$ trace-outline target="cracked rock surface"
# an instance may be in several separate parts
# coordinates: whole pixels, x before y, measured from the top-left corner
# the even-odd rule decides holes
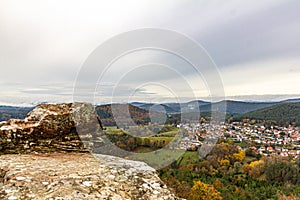
[[[173,193],[169,191],[162,181],[159,178],[155,170],[142,162],[126,160],[116,157],[104,155],[93,155],[86,153],[51,153],[49,154],[32,154],[10,155],[4,155],[0,156],[0,199],[6,199],[10,200],[19,199],[50,199],[55,200],[64,199],[68,200],[85,199],[152,199],[178,199]]]

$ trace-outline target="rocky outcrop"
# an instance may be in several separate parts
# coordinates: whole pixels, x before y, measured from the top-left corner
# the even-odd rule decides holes
[[[111,156],[95,154],[95,152],[108,152],[115,151],[104,136],[99,119],[95,113],[94,108],[91,104],[83,103],[74,103],[72,104],[56,104],[38,105],[29,113],[24,120],[13,119],[0,123],[0,199],[16,200],[20,199],[45,199],[49,200],[98,199],[178,199],[167,188],[159,178],[155,170],[142,162],[132,161]],[[93,152],[93,156],[88,152]]]
[[[54,153],[50,154],[34,154],[12,155],[2,155],[0,161],[0,199],[8,199],[12,200],[23,199],[46,199],[60,200],[87,199],[91,200],[96,199],[113,199],[117,200],[128,199],[147,199],[152,200],[173,199],[177,199],[175,195],[167,189],[165,185],[159,178],[155,170],[142,162],[126,160],[112,156],[100,155],[92,155],[85,153]]]
[[[37,106],[30,112],[28,114],[24,120],[15,119],[11,119],[6,122],[2,122],[0,125],[0,152],[5,154],[8,153],[20,153],[37,151],[38,152],[69,151],[88,151],[91,145],[101,143],[101,138],[97,137],[101,134],[101,127],[97,118],[97,116],[92,105],[85,103],[70,103],[68,104],[42,104]]]

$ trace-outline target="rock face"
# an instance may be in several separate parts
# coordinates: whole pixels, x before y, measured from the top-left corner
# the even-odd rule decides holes
[[[15,119],[11,119],[4,123],[0,124],[0,153],[20,153],[36,151],[39,152],[66,151],[86,151],[90,148],[89,144],[93,144],[97,141],[97,136],[101,134],[101,127],[98,121],[92,105],[85,103],[72,103],[67,104],[44,104],[36,106],[26,117],[24,120]],[[93,140],[93,143],[89,142]]]
[[[103,155],[92,155],[85,153],[54,153],[50,154],[34,154],[12,155],[2,155],[0,161],[0,199],[58,199],[70,200],[77,199],[113,199],[117,200],[128,199],[143,199],[147,200],[172,199],[178,199],[175,195],[170,192],[165,185],[159,178],[155,170],[144,163],[135,161],[126,160],[115,157]]]
[[[102,147],[105,146],[109,150],[110,146],[103,139],[103,135],[101,123],[97,117],[91,104],[81,103],[76,103],[72,104],[57,104],[39,105],[30,112],[24,120],[13,119],[0,123],[0,199],[16,200],[19,199],[75,200],[84,199],[117,199],[178,199],[166,187],[159,178],[155,170],[142,162],[131,161],[111,156],[96,154],[91,155],[89,152],[99,149],[106,149]]]

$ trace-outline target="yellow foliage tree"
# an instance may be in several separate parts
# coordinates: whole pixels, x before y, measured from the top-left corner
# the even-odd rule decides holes
[[[207,184],[204,183],[200,181],[196,181],[195,183],[194,181],[194,185],[192,188],[190,195],[188,199],[191,200],[208,200],[206,199],[215,200],[221,200],[222,198],[219,191],[216,190],[213,185]]]
[[[236,161],[241,162],[245,159],[245,154],[246,156],[245,151],[241,151],[243,150],[239,151],[238,153],[234,153],[233,156]]]
[[[220,159],[219,162],[220,165],[223,166],[229,166],[230,165],[230,161],[227,159]]]
[[[249,164],[245,164],[243,167],[243,173],[245,173],[254,178],[258,178],[262,173],[262,171],[264,167],[263,168],[264,164],[264,161],[262,160],[257,160],[259,161],[254,161]]]

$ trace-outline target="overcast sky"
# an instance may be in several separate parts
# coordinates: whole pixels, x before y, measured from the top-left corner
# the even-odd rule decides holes
[[[123,32],[146,27],[167,29],[176,31],[196,40],[208,53],[217,66],[223,82],[226,98],[237,99],[269,99],[281,94],[280,98],[300,97],[300,36],[300,1],[294,0],[267,0],[254,2],[249,0],[230,1],[216,0],[166,0],[162,1],[144,0],[129,1],[119,0],[102,1],[96,0],[92,1],[32,0],[0,0],[0,104],[27,104],[46,101],[51,102],[72,101],[73,88],[77,75],[88,56],[102,43],[112,37]],[[127,71],[121,68],[139,58],[143,58],[145,64],[152,62],[151,58],[158,62],[168,62],[171,68],[176,65],[188,70],[188,66],[167,55],[155,55],[159,52],[152,52],[148,51],[130,55],[115,63],[107,77],[113,76],[119,83],[116,95],[123,101],[145,100],[154,101],[170,101],[179,96],[194,99],[184,92],[184,79],[188,79],[191,87],[197,98],[209,99],[209,90],[205,85],[205,81],[192,76],[169,73],[167,68],[161,67],[155,72],[146,70],[137,70],[132,74],[126,77]],[[106,83],[99,83],[97,98],[102,103],[110,100],[110,96],[116,82]],[[153,84],[143,84],[144,77],[151,77]],[[177,94],[173,95],[168,85],[178,88]],[[120,98],[128,93],[130,97]],[[153,69],[158,66],[148,66]],[[153,59],[159,57],[161,60]]]

